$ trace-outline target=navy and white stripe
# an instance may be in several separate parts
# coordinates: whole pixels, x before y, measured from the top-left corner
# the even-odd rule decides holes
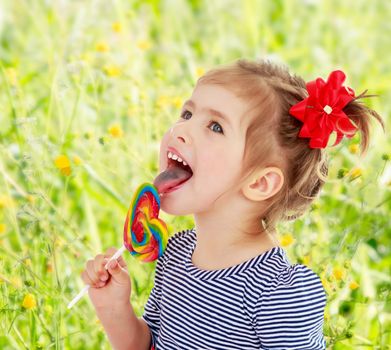
[[[192,254],[196,245],[196,232],[195,228],[178,232],[169,238],[165,253],[156,261],[155,282],[145,308],[143,316],[151,331],[154,345],[157,350],[223,349],[280,349],[318,350],[327,348],[323,333],[324,311],[326,303],[326,294],[318,275],[305,265],[297,264],[291,265],[283,248],[276,247],[240,264],[220,270],[201,270],[192,264]]]

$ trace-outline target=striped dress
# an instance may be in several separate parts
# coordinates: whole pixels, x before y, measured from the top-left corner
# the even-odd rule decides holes
[[[324,311],[326,303],[326,294],[318,275],[305,265],[297,264],[291,265],[283,248],[275,247],[238,265],[218,270],[202,270],[192,264],[192,254],[196,245],[196,229],[179,231],[169,238],[164,254],[157,260],[154,283],[142,317],[149,326],[152,336],[152,347],[157,350],[224,349],[280,349],[318,350],[327,348],[323,333]]]

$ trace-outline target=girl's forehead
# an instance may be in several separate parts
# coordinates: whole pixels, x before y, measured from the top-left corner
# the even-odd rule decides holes
[[[212,84],[207,84],[198,84],[194,90],[191,97],[184,102],[184,106],[189,106],[198,111],[202,112],[206,112],[211,115],[221,119],[240,130],[247,124],[249,118],[250,104],[247,100],[239,96],[231,89],[222,85]]]

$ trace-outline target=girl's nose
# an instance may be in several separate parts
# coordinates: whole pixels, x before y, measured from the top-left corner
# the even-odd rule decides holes
[[[183,128],[176,127],[172,127],[171,130],[171,135],[176,139],[183,143],[187,144],[191,144],[191,136],[188,134],[187,129]]]

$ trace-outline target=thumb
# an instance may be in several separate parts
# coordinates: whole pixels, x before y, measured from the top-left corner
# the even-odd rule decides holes
[[[113,279],[118,283],[123,284],[123,283],[128,281],[129,278],[127,270],[123,269],[116,260],[114,260],[110,262],[108,266],[108,270]]]

